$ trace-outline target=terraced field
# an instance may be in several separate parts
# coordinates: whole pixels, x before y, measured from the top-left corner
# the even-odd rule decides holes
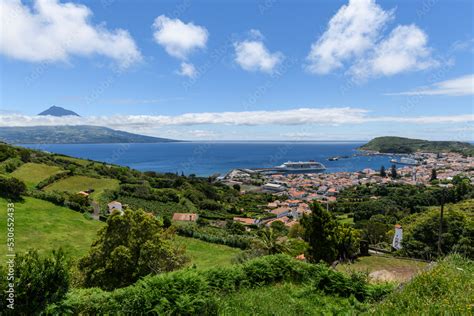
[[[107,189],[113,190],[118,188],[119,184],[119,181],[115,179],[101,178],[95,178],[83,176],[73,176],[57,181],[50,185],[45,188],[45,191],[54,191],[74,193],[85,190],[94,189],[94,191],[91,195],[91,198],[96,199]]]
[[[42,181],[62,171],[61,167],[43,164],[33,163],[26,163],[21,166],[13,172],[10,175],[24,182],[27,186],[31,188],[35,186]]]

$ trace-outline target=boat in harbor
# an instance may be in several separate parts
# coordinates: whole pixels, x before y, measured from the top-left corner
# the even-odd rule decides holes
[[[311,161],[304,161],[292,162],[290,161],[286,162],[279,166],[275,167],[275,169],[286,171],[322,171],[326,169],[326,167],[322,164],[313,160],[309,160]]]
[[[399,159],[401,160],[391,159],[390,162],[392,163],[404,165],[418,165],[419,163],[419,161],[415,159],[406,157],[403,157]]]
[[[264,168],[259,170],[260,172],[269,173],[304,173],[321,172],[327,169],[322,163],[317,162],[313,160],[308,161],[290,161],[286,162],[281,165],[270,168]]]

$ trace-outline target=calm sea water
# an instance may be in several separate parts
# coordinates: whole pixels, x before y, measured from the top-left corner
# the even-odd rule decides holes
[[[217,173],[224,174],[234,168],[253,168],[272,167],[288,161],[300,161],[315,160],[324,164],[327,168],[327,172],[348,171],[358,171],[368,167],[377,170],[383,165],[387,168],[391,165],[389,156],[352,156],[358,153],[356,149],[364,143],[356,142],[214,142],[182,142],[180,143],[131,144],[57,144],[23,145],[23,146],[76,157],[84,158],[127,166],[143,171],[174,172],[207,176]],[[350,158],[333,161],[326,160],[334,156],[350,156]]]

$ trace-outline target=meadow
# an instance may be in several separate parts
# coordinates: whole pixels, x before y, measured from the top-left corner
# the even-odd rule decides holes
[[[315,291],[309,286],[288,282],[252,289],[247,289],[225,296],[218,297],[218,311],[219,315],[266,315],[270,316],[305,315],[344,315],[359,314],[367,310],[367,304],[359,303],[353,298],[345,298],[327,295]]]
[[[68,255],[73,258],[77,258],[86,254],[92,242],[96,238],[96,233],[104,224],[100,222],[87,219],[80,213],[76,212],[64,207],[57,206],[49,202],[28,197],[25,197],[24,201],[15,203],[15,250],[17,253],[26,251],[33,248],[44,254],[54,249],[63,248]],[[7,200],[0,198],[0,218],[6,218],[7,206]],[[0,225],[0,232],[2,245],[6,245],[6,225]],[[0,249],[0,256],[6,255],[6,247],[2,246]]]
[[[32,188],[42,181],[62,171],[61,167],[43,164],[35,163],[25,163],[10,174],[11,176],[16,178],[24,182],[28,186],[26,187]]]
[[[119,181],[115,179],[103,178],[95,178],[84,176],[78,176],[72,176],[55,182],[44,189],[46,191],[56,191],[63,192],[76,193],[80,191],[84,191],[90,189],[94,189],[94,191],[91,195],[91,198],[94,199],[98,198],[105,190],[112,190],[117,189],[119,185]]]
[[[190,265],[199,269],[217,267],[228,266],[232,264],[232,259],[243,250],[236,248],[234,248],[223,245],[215,244],[188,237],[176,236],[177,242],[186,245],[186,254],[191,258]]]

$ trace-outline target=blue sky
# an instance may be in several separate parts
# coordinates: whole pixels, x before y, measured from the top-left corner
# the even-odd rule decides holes
[[[224,140],[228,139],[361,140],[383,135],[395,135],[433,139],[473,140],[474,5],[472,1],[292,1],[270,0],[244,1],[133,1],[129,0],[73,1],[36,0],[26,1],[7,0],[0,3],[3,27],[0,42],[1,87],[0,106],[0,126],[75,124],[103,125],[118,129],[171,138]],[[78,112],[82,119],[37,117],[38,113],[52,105],[61,106]]]

